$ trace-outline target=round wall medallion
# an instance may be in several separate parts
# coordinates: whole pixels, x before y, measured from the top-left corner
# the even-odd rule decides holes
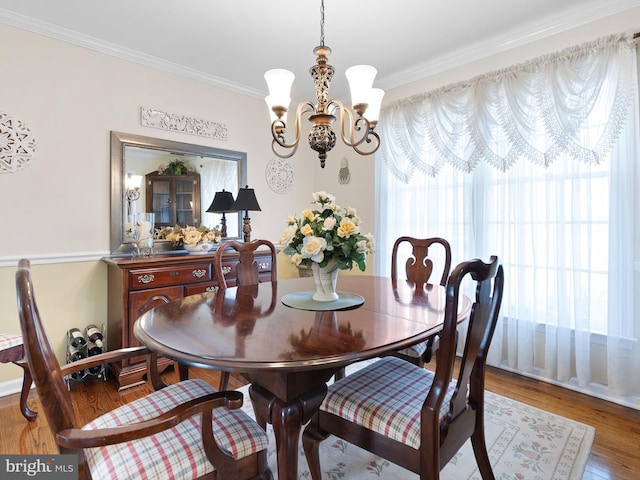
[[[0,112],[0,173],[12,173],[29,165],[35,155],[36,147],[36,141],[33,134],[25,124],[14,116],[5,112]]]
[[[288,193],[292,188],[295,176],[291,165],[286,159],[274,158],[268,162],[265,173],[267,184],[274,192],[281,194]]]

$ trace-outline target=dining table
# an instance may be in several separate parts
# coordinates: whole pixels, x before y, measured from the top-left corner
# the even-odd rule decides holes
[[[327,382],[336,374],[352,363],[390,354],[428,339],[442,331],[446,299],[446,288],[439,285],[415,285],[410,282],[377,276],[348,274],[339,276],[337,289],[340,299],[330,302],[316,302],[311,298],[314,291],[314,278],[296,278],[245,286],[230,287],[219,291],[188,296],[154,308],[143,314],[134,324],[134,333],[141,344],[183,365],[241,373],[250,382],[249,393],[257,421],[264,428],[271,423],[276,442],[277,468],[279,480],[297,479],[299,441],[301,428],[318,410],[327,392]],[[462,295],[458,303],[458,322],[468,319],[472,300]]]

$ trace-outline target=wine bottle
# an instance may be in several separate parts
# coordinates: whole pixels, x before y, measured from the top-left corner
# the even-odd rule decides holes
[[[88,340],[93,343],[97,346],[102,349],[103,345],[103,335],[101,330],[96,325],[90,324],[85,329],[85,335]]]
[[[74,372],[70,374],[70,377],[75,380],[80,380],[87,376],[88,374],[88,372],[85,368],[85,370]]]
[[[91,357],[102,353],[102,348],[95,343],[89,341],[87,347],[88,356]],[[102,377],[103,365],[99,365],[97,366],[91,367],[88,369],[90,374],[94,375],[100,378]]]
[[[69,344],[68,349],[68,362],[74,362],[81,359],[85,358],[86,356],[82,348],[79,348],[75,346]]]
[[[77,328],[73,328],[69,329],[68,334],[69,342],[72,346],[77,348],[85,346],[87,342],[81,331]]]
[[[92,356],[97,355],[102,353],[102,348],[95,343],[94,343],[90,341],[88,344],[88,357]]]

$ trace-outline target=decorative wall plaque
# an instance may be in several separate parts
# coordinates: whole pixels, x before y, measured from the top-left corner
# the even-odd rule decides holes
[[[0,173],[12,173],[29,165],[32,160],[35,156],[36,148],[36,141],[33,134],[23,121],[20,120],[11,114],[4,112],[0,112]]]
[[[341,167],[340,167],[338,179],[340,184],[347,184],[351,181],[351,176],[350,171],[348,165],[348,159],[344,156],[341,162]]]
[[[185,115],[166,112],[141,106],[141,124],[144,126],[166,130],[175,131],[189,134],[208,137],[220,140],[228,140],[228,129],[226,125],[208,120],[192,117]]]
[[[292,188],[295,176],[293,168],[287,159],[278,158],[274,158],[266,165],[265,175],[268,186],[275,192],[281,194],[288,193]]]

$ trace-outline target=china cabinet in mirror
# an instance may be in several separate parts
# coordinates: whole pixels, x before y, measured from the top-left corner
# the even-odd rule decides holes
[[[146,175],[146,211],[155,213],[155,228],[161,228],[177,224],[198,226],[201,222],[200,213],[200,174],[164,175],[154,172]]]

